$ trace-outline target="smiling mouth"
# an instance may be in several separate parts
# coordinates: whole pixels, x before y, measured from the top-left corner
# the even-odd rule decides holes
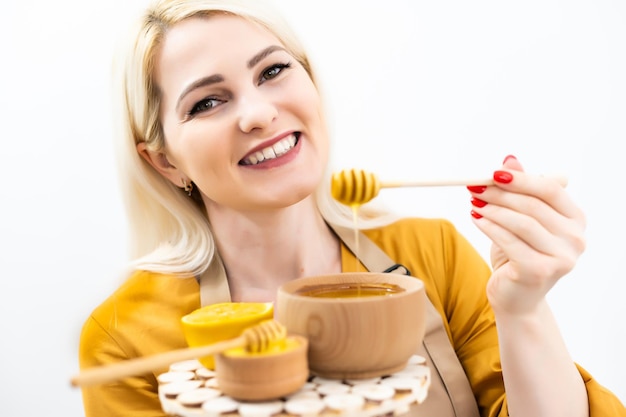
[[[266,148],[260,150],[246,157],[239,162],[240,165],[256,165],[269,160],[275,159],[285,154],[295,147],[300,137],[300,132],[296,132]]]

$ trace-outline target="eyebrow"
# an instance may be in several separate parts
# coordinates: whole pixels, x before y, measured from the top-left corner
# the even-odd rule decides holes
[[[252,68],[256,65],[262,60],[271,54],[277,51],[287,51],[283,47],[276,45],[272,45],[264,49],[259,52],[250,59],[247,64],[248,68]]]

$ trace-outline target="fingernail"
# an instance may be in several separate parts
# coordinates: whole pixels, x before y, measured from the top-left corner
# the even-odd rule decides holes
[[[487,205],[487,202],[484,201],[477,198],[472,198],[471,200],[471,204],[476,207],[481,208]]]
[[[467,186],[467,189],[471,192],[478,194],[479,194],[483,193],[486,189],[488,187],[484,186]]]
[[[473,210],[471,212],[472,217],[476,218],[474,219],[479,219],[483,217],[483,216]]]
[[[514,160],[518,159],[513,155],[507,155],[504,160],[503,163],[504,165],[508,160],[512,159],[516,159]]]
[[[513,175],[510,173],[506,171],[495,171],[493,175],[493,177],[494,181],[505,184],[507,184],[513,181]]]

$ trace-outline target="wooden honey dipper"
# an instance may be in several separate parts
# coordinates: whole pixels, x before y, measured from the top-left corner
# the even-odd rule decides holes
[[[447,179],[416,181],[407,181],[381,182],[375,174],[361,169],[347,169],[333,174],[331,178],[331,194],[333,198],[343,204],[351,206],[356,206],[367,203],[377,196],[381,188],[416,187],[451,186],[493,185],[495,181],[491,178],[469,178]],[[560,175],[551,175],[546,177],[554,179],[564,188],[567,184],[567,177]]]
[[[268,350],[273,343],[285,339],[287,335],[286,327],[272,319],[261,322],[244,330],[239,337],[215,343],[210,345],[191,348],[189,347],[153,355],[124,361],[113,364],[84,370],[70,380],[72,386],[83,386],[94,385],[114,381],[128,376],[139,375],[162,368],[179,361],[194,359],[219,353],[229,349],[245,347],[248,352],[260,353]]]

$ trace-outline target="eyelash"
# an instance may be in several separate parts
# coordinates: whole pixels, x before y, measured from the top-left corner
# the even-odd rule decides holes
[[[283,70],[291,68],[291,63],[289,62],[285,62],[287,63],[280,63],[274,64],[262,71],[260,79],[259,82],[264,82],[272,79],[279,75]],[[275,75],[268,77],[267,78],[267,74],[271,71],[276,71],[277,69],[278,71]]]
[[[194,118],[197,114],[205,111],[209,111],[225,101],[215,97],[207,97],[194,104],[190,110],[186,113],[182,122],[185,122]],[[277,77],[282,71],[291,67],[290,61],[285,63],[278,63],[270,66],[263,70],[259,78],[259,84],[269,81]],[[218,102],[210,107],[204,107],[212,102]]]
[[[193,118],[197,114],[204,111],[208,111],[213,109],[223,101],[215,97],[207,97],[194,104],[190,110],[186,112],[185,117],[183,121],[186,121]],[[211,102],[218,102],[218,104],[215,104],[208,108],[204,107]]]

